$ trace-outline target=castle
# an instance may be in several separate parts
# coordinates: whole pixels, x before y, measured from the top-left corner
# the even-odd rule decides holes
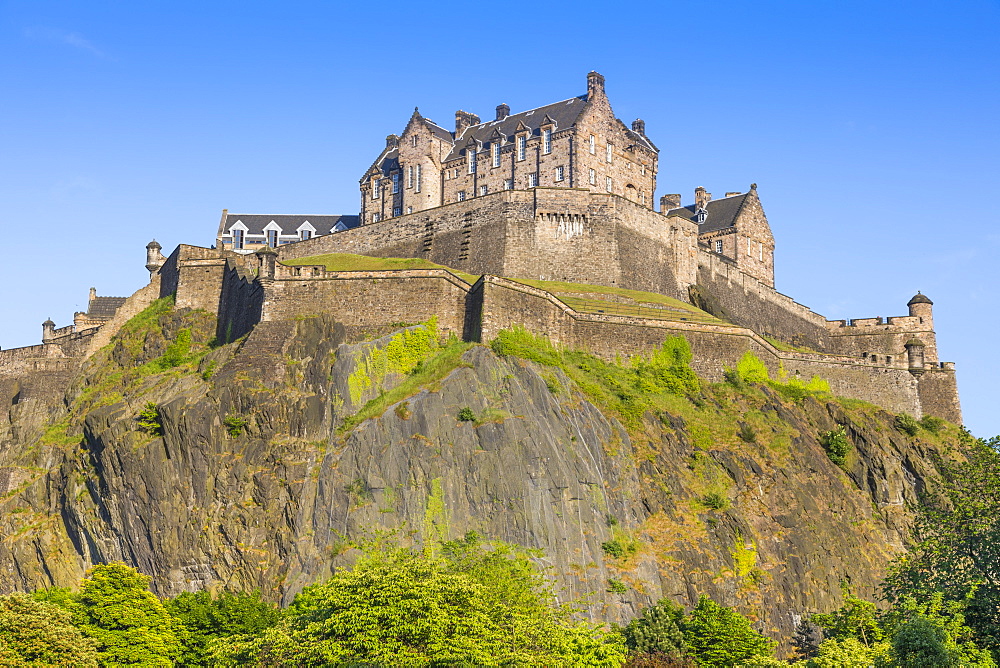
[[[458,110],[453,132],[414,112],[400,135],[389,134],[384,148],[360,179],[360,216],[272,216],[223,213],[213,248],[182,245],[165,258],[155,241],[146,248],[151,283],[124,301],[101,302],[99,312],[80,314],[72,326],[58,329],[49,321],[43,327],[43,345],[0,352],[0,379],[55,365],[69,369],[104,344],[125,321],[160,296],[175,294],[177,307],[202,308],[218,316],[219,339],[229,341],[258,331],[260,324],[329,312],[359,336],[438,316],[440,328],[470,340],[488,341],[501,329],[519,324],[563,344],[609,358],[648,352],[670,335],[683,334],[692,346],[694,369],[707,380],[717,380],[748,351],[760,357],[775,376],[823,377],[837,395],[872,401],[894,412],[935,416],[962,422],[953,364],[938,360],[930,299],[919,293],[909,300],[907,316],[830,321],[774,289],[774,240],[755,186],[715,199],[701,187],[687,206],[677,194],[663,195],[654,209],[658,152],[640,119],[627,126],[614,116],[601,74],[589,73],[586,94],[516,114],[500,104],[492,122]],[[421,259],[424,265],[411,268],[338,266],[334,254]]]

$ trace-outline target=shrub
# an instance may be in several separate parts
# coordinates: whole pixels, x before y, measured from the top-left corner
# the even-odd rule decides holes
[[[837,429],[821,433],[819,439],[830,460],[837,465],[843,467],[846,462],[846,457],[850,449],[851,445],[846,435],[845,427],[841,425]]]
[[[163,431],[161,417],[157,405],[152,402],[147,402],[143,409],[139,413],[137,419],[139,428],[154,436],[159,436],[163,435]]]
[[[161,367],[165,369],[175,367],[185,362],[190,353],[192,338],[190,328],[184,328],[178,331],[176,339],[168,346],[164,354],[159,361]]]
[[[231,415],[227,415],[223,421],[224,426],[225,426],[230,437],[235,438],[242,435],[248,423],[247,419],[242,417]]]
[[[682,626],[685,612],[681,606],[668,599],[663,598],[654,605],[644,609],[640,616],[630,621],[623,631],[626,645],[630,651],[645,653],[661,653],[671,656],[682,656],[685,652],[685,641]]]
[[[457,420],[464,422],[472,422],[476,421],[476,415],[470,407],[464,407],[458,411]]]
[[[702,496],[700,500],[702,504],[707,508],[715,510],[724,510],[728,508],[730,503],[727,496],[717,491],[713,491]]]
[[[737,433],[738,437],[745,442],[751,443],[756,441],[757,434],[753,427],[746,423],[742,423]]]
[[[638,551],[640,544],[638,540],[629,535],[625,531],[616,528],[614,531],[614,537],[610,540],[602,543],[602,549],[607,555],[617,559],[626,559],[632,556]]]
[[[924,415],[919,422],[920,425],[929,432],[936,435],[945,425],[945,421],[941,418],[930,415]]]
[[[760,359],[750,351],[746,351],[738,363],[736,370],[737,375],[740,380],[747,383],[766,383],[770,378],[768,369]]]
[[[208,363],[201,376],[203,380],[207,381],[214,375],[217,364],[217,360],[213,360]]]
[[[911,415],[903,413],[896,416],[894,424],[897,429],[911,436],[915,436],[920,428],[920,425]]]
[[[624,583],[617,579],[611,578],[607,580],[608,585],[607,590],[610,593],[623,594],[628,592],[628,587]]]
[[[690,652],[701,665],[722,666],[744,665],[759,657],[771,657],[775,643],[753,629],[749,619],[732,609],[718,604],[707,597],[701,596],[697,605],[683,623],[684,634]]]

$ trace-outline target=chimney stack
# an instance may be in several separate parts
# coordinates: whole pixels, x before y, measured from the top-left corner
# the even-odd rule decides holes
[[[604,95],[605,91],[605,78],[594,70],[587,74],[587,82],[588,100],[591,99],[597,95]]]
[[[495,120],[499,121],[504,119],[510,115],[510,107],[506,103],[502,103],[496,107],[496,118]]]
[[[474,114],[460,110],[455,112],[455,132],[456,136],[461,134],[467,127],[477,125],[481,122],[479,117]]]
[[[725,197],[729,197],[736,196],[743,194],[744,193],[738,192],[726,192]]]
[[[704,187],[699,186],[695,190],[695,209],[705,209],[707,205],[712,199],[711,193],[708,193]]]
[[[661,212],[665,214],[670,210],[679,208],[682,206],[681,201],[681,194],[665,194],[660,198]]]
[[[637,119],[632,122],[632,130],[637,133],[641,135],[645,136],[645,122],[641,119]]]
[[[386,137],[386,148],[392,149],[398,147],[400,137],[394,134],[391,134]]]

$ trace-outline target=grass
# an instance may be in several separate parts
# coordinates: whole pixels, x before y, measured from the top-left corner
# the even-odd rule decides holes
[[[510,279],[520,283],[548,291],[575,310],[582,312],[627,315],[665,320],[694,322],[704,324],[728,325],[729,324],[691,305],[674,298],[651,292],[639,291],[607,286],[572,283],[560,281],[547,281],[523,279]],[[596,298],[592,295],[610,295],[626,298],[630,303],[624,303]]]
[[[348,432],[367,419],[378,417],[395,404],[405,400],[424,389],[434,389],[439,381],[455,369],[464,365],[460,357],[475,344],[460,341],[456,339],[449,342],[415,368],[400,384],[370,400],[355,414],[346,418],[337,431],[339,435]]]
[[[766,335],[762,335],[762,338],[772,345],[775,348],[780,351],[805,353],[814,354],[825,354],[805,346],[799,346],[788,343]]]
[[[287,266],[324,265],[327,271],[383,271],[417,269],[440,269],[447,270],[471,284],[476,282],[480,276],[458,270],[420,258],[385,258],[343,253],[330,253],[325,254],[288,260],[281,263]]]

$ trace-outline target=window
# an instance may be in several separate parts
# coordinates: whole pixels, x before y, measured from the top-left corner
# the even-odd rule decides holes
[[[311,238],[312,234],[311,230],[304,229],[300,231],[300,239],[303,240],[307,240]]]
[[[759,261],[763,262],[763,245],[761,242],[759,245]]]
[[[528,176],[528,187],[537,187],[538,183],[538,177],[537,173],[530,173]]]
[[[392,186],[392,194],[397,194],[399,191],[399,186],[400,176],[398,172],[394,172],[391,176]]]
[[[475,148],[470,147],[467,151],[468,171],[469,174],[473,174],[476,173],[476,152]]]
[[[415,191],[419,193],[421,190],[421,178],[422,168],[420,164],[416,164],[416,178]]]
[[[381,178],[376,178],[373,185],[372,196],[373,199],[379,199],[381,196]]]
[[[552,129],[545,129],[543,132],[543,152],[547,154],[551,153],[552,147]]]
[[[373,222],[380,222],[381,218],[381,214],[379,213],[374,213],[373,216]]]
[[[719,240],[718,239],[715,243],[715,252],[719,254],[723,254],[723,241]]]
[[[596,138],[594,135],[590,135],[589,140],[589,151],[592,155],[596,153]]]
[[[555,169],[555,181],[560,182],[564,180],[564,166],[557,166]]]
[[[612,162],[613,148],[612,144],[610,142],[606,147],[606,162],[610,163]]]
[[[596,172],[594,169],[590,169],[589,172],[589,183],[592,185],[596,185]]]
[[[233,249],[244,249],[244,231],[241,229],[233,229],[231,232],[233,240]]]
[[[513,179],[505,179],[504,184],[504,190],[512,190],[513,188]]]
[[[517,137],[517,160],[522,161],[525,159],[526,153],[526,136],[521,136]]]
[[[492,144],[491,151],[492,149],[492,167],[499,167],[501,162],[501,148],[499,140]]]
[[[464,201],[466,198],[466,194],[464,190],[463,191],[459,191],[457,194],[457,201]]]
[[[407,214],[411,214],[413,210],[413,208],[412,206],[408,206],[406,212]]]
[[[410,140],[411,145],[412,147],[416,147],[418,143],[418,137],[415,135],[413,135]]]
[[[393,208],[393,213],[391,214],[395,217],[396,216],[400,216],[402,212],[402,208],[398,206]]]
[[[481,185],[479,191],[480,196],[483,196],[488,194],[488,186],[486,185]]]
[[[646,173],[646,167],[643,163],[641,166],[640,172],[641,170],[641,175],[645,175]]]
[[[752,242],[750,238],[748,236],[747,241],[747,252],[748,256],[752,256]]]
[[[892,363],[892,358],[891,356],[887,356],[886,359],[886,363],[887,365],[891,365]]]
[[[646,201],[645,200],[645,194],[644,192],[640,192],[639,199],[641,204],[645,206]]]
[[[610,192],[612,189],[612,177],[608,176],[606,178],[606,190]]]
[[[273,248],[278,246],[278,230],[267,230],[267,245]]]
[[[411,165],[407,167],[407,188],[412,188],[414,179],[414,167]]]

